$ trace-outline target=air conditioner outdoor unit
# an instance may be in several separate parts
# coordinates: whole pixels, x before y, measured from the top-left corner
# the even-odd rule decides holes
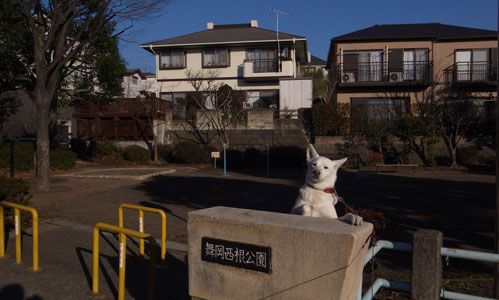
[[[341,82],[347,83],[351,83],[355,82],[355,80],[354,73],[342,73],[341,80]]]
[[[392,82],[399,82],[403,81],[403,79],[402,72],[390,72],[389,77],[389,81]]]

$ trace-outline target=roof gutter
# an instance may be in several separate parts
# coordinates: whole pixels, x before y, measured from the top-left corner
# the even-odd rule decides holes
[[[198,43],[175,44],[151,44],[141,45],[140,47],[145,49],[150,48],[148,49],[153,49],[150,47],[175,47],[196,46],[212,45],[223,44],[235,44],[256,43],[271,43],[276,41],[274,40],[257,40],[253,41],[240,41],[220,42]],[[306,43],[307,39],[305,38],[294,38],[292,39],[280,39],[280,41],[288,42],[299,41],[305,41]]]

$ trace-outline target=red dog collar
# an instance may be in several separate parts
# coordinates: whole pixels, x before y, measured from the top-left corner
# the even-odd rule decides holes
[[[335,187],[330,187],[332,188],[327,188],[322,191],[326,193],[335,194],[336,192],[336,191]]]

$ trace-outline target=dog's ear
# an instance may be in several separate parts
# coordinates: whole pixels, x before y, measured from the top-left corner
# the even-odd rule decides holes
[[[347,157],[337,160],[334,160],[333,162],[336,169],[338,169],[347,161]]]
[[[307,155],[307,162],[319,156],[317,152],[313,146],[312,144],[309,144],[306,155]]]

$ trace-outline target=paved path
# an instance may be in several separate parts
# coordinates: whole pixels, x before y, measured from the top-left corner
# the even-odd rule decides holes
[[[17,266],[14,262],[14,244],[13,233],[8,240],[7,249],[8,258],[0,260],[1,277],[0,275],[0,299],[18,300],[27,299],[93,299],[86,294],[91,289],[92,271],[92,231],[90,226],[60,220],[49,221],[40,223],[40,262],[41,272],[33,273],[27,270],[31,263],[31,236],[25,235],[23,241],[23,262]],[[168,269],[157,269],[157,299],[188,299],[186,253],[178,250],[185,250],[186,245],[178,243],[168,243],[169,247],[167,261]],[[118,264],[118,244],[117,237],[112,234],[102,234],[100,242],[101,249],[100,260],[100,291],[108,299],[113,299],[117,296]],[[141,259],[138,255],[137,242],[129,240],[127,244],[127,262],[126,269],[127,273],[125,286],[127,299],[145,299],[147,282],[148,259]]]

